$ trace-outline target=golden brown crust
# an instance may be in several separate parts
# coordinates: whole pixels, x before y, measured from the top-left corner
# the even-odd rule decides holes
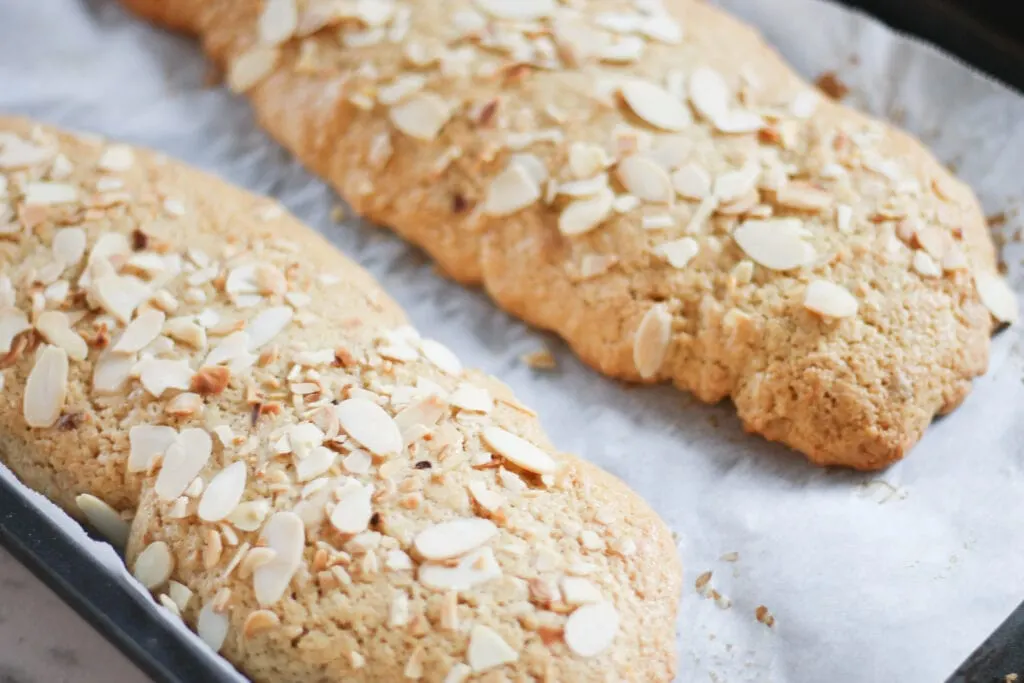
[[[297,32],[275,23],[279,48],[259,42],[263,6],[291,7],[291,2],[125,0],[125,4],[150,18],[196,33],[237,90],[246,90],[263,125],[315,172],[328,179],[359,213],[394,229],[429,252],[448,273],[466,284],[481,284],[505,310],[561,335],[584,361],[606,374],[632,381],[669,381],[708,402],[732,398],[747,429],[798,448],[815,462],[875,470],[900,458],[919,438],[935,414],[953,409],[986,366],[991,320],[981,298],[1003,318],[1016,317],[1016,303],[995,275],[994,252],[978,202],[915,139],[815,95],[753,31],[702,1],[666,0],[656,28],[631,25],[641,5],[656,14],[658,3],[589,2],[576,11],[542,0],[517,6],[540,8],[519,24],[500,18],[517,4],[480,0],[393,4],[390,16],[360,17],[359,2],[300,2]],[[597,145],[609,152],[611,186],[622,205],[584,235],[559,232],[568,200],[543,196],[506,215],[487,215],[486,200],[496,178],[516,164],[564,184],[572,179],[571,144]],[[709,205],[710,217],[694,220],[703,202],[678,194],[633,208],[622,180],[623,147],[633,147],[675,170],[694,163],[713,181],[752,162],[760,165],[755,193]],[[778,270],[765,267],[730,235],[739,225],[763,219],[797,219],[809,233],[788,238],[814,248],[805,266]],[[638,113],[622,83],[640,80],[667,90],[688,89],[693,110],[662,106]],[[810,283],[823,280],[825,305],[854,296],[856,313],[838,318],[804,304]],[[411,131],[395,110],[417,99],[413,124],[438,116],[440,131]],[[721,85],[731,110],[714,122],[701,98]],[[583,54],[603,40],[634,57]],[[313,35],[302,35],[316,11],[335,17]],[[638,359],[637,336],[650,313],[646,349]],[[683,251],[677,266],[664,255],[672,248]],[[691,117],[693,123],[655,120],[660,116]],[[980,298],[971,273],[986,281]],[[574,43],[579,25],[593,32]],[[436,93],[448,108],[438,115]],[[683,146],[667,152],[672,136]]]
[[[27,483],[79,517],[84,516],[117,544],[128,542],[127,564],[160,601],[255,681],[459,680],[463,673],[507,680],[671,679],[675,670],[675,616],[682,575],[671,534],[654,512],[616,478],[549,445],[534,414],[496,380],[464,369],[451,352],[408,327],[402,313],[367,274],[275,204],[149,152],[0,117],[0,341],[5,347],[0,398],[0,457]]]

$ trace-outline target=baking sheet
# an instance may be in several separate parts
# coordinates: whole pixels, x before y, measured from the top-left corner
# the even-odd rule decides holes
[[[1024,492],[1021,328],[1011,329],[995,339],[990,370],[958,412],[937,422],[907,460],[879,475],[816,470],[785,449],[743,434],[730,406],[705,407],[669,388],[628,388],[585,369],[560,343],[502,314],[481,294],[440,279],[427,258],[386,231],[352,219],[338,225],[329,218],[335,197],[258,130],[244,101],[203,85],[206,65],[192,42],[142,26],[109,0],[6,1],[0,9],[0,109],[155,147],[259,192],[272,194],[373,272],[423,331],[457,350],[465,362],[501,376],[536,410],[559,447],[583,454],[621,477],[647,498],[676,531],[688,577],[679,626],[680,681],[834,681],[941,680],[1024,599],[1024,529],[1017,508]],[[1024,192],[1018,160],[1024,158],[1024,99],[927,47],[902,38],[873,21],[816,0],[724,0],[720,3],[751,21],[808,77],[833,69],[853,91],[850,102],[910,127],[978,189],[988,213],[1007,212],[1009,234],[1024,225],[1014,214]],[[559,364],[554,372],[533,372],[518,357],[543,346],[553,349]],[[693,587],[694,578],[710,569],[712,586],[730,602],[705,599]],[[762,604],[776,618],[772,629],[754,619]],[[1005,256],[1015,267],[1021,250],[1011,245]],[[82,546],[99,553],[98,545],[81,536]],[[108,551],[104,558],[116,572],[116,558]]]

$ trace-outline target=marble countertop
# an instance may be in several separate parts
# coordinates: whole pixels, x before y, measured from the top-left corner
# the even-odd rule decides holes
[[[0,549],[0,683],[150,683],[150,679],[142,673],[125,657],[4,550]]]

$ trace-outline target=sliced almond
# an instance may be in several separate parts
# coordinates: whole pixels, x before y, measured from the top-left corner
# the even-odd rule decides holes
[[[518,661],[518,653],[502,639],[498,633],[488,627],[477,623],[471,630],[467,656],[467,662],[474,672],[478,673]]]
[[[618,165],[616,169],[617,176],[629,193],[645,201],[666,203],[670,202],[674,194],[671,179],[663,167],[645,156],[634,154],[622,160]]]
[[[322,475],[328,471],[333,464],[336,457],[335,452],[323,446],[315,446],[307,456],[299,460],[295,465],[297,479],[301,482],[308,482]]]
[[[90,293],[95,299],[99,306],[123,324],[129,324],[136,309],[151,296],[151,291],[146,284],[132,276],[119,276],[113,273],[108,273],[98,278],[91,286]]]
[[[183,391],[190,389],[193,373],[186,359],[177,360],[155,359],[145,359],[140,364],[139,379],[144,389],[153,396],[159,398],[169,389],[178,389]]]
[[[1019,306],[1016,295],[1003,278],[996,274],[989,272],[980,272],[975,275],[975,285],[982,302],[995,319],[1003,323],[1016,323],[1019,318]]]
[[[202,641],[215,652],[219,652],[226,640],[230,627],[228,616],[222,611],[217,610],[215,601],[209,601],[203,606],[198,615],[196,625],[196,632]]]
[[[471,496],[478,505],[489,513],[494,514],[503,506],[505,501],[503,496],[499,493],[490,490],[483,481],[472,481],[467,486]]]
[[[268,501],[264,499],[241,502],[228,516],[228,520],[233,526],[242,531],[250,532],[259,529],[270,510],[270,506]]]
[[[811,311],[823,316],[837,318],[854,317],[858,309],[858,301],[848,290],[831,282],[823,280],[815,280],[810,283],[805,291],[804,306]]]
[[[259,38],[262,43],[270,45],[277,45],[288,41],[294,34],[297,28],[299,15],[295,0],[265,0],[258,24]]]
[[[86,517],[89,523],[117,548],[125,548],[130,530],[130,526],[113,508],[103,501],[89,494],[80,494],[75,499],[77,507]]]
[[[480,518],[463,518],[433,525],[420,532],[414,539],[414,547],[427,560],[445,560],[461,556],[484,544],[499,532],[492,521]]]
[[[129,429],[129,445],[130,449],[127,464],[128,471],[132,473],[144,472],[148,470],[156,458],[161,458],[176,439],[178,434],[174,428],[167,426],[145,425],[135,425]]]
[[[724,173],[720,175],[715,179],[713,191],[714,196],[722,203],[734,202],[749,194],[756,189],[760,173],[760,169],[757,164],[751,163],[738,170]]]
[[[54,234],[52,249],[54,256],[58,261],[66,266],[77,265],[84,255],[86,245],[86,234],[82,228],[74,227],[59,229]]]
[[[23,332],[32,328],[26,315],[18,309],[12,308],[7,308],[0,311],[0,353],[5,354],[10,353],[14,338]]]
[[[243,635],[246,639],[250,639],[263,632],[274,628],[280,625],[280,619],[275,613],[268,610],[260,609],[250,613],[243,623]]]
[[[26,182],[23,187],[24,197],[24,203],[29,206],[48,206],[75,203],[79,201],[79,190],[72,185],[61,183],[38,181]]]
[[[341,498],[331,513],[330,522],[340,533],[355,535],[367,530],[372,514],[372,488],[353,481],[340,491]]]
[[[200,519],[209,522],[215,522],[227,518],[239,504],[244,493],[247,476],[247,469],[245,463],[239,461],[229,465],[219,472],[209,483],[206,487],[199,502],[197,513]]]
[[[139,314],[127,327],[119,340],[112,350],[116,353],[135,353],[143,349],[159,336],[164,326],[165,314],[161,311],[154,309],[147,309]]]
[[[337,405],[335,409],[341,428],[356,441],[372,453],[379,456],[398,454],[403,449],[403,441],[399,427],[383,408],[364,398],[351,398]]]
[[[675,171],[671,177],[673,187],[680,196],[693,200],[701,200],[709,196],[711,192],[711,179],[708,173],[702,167],[691,163]]]
[[[557,6],[554,0],[475,0],[475,4],[483,11],[494,19],[518,21],[535,21],[552,15],[555,11]]]
[[[658,303],[647,310],[640,322],[634,337],[633,348],[633,356],[634,364],[639,374],[642,379],[650,379],[656,376],[664,362],[671,341],[672,323],[672,317],[665,303]]]
[[[104,351],[96,361],[93,371],[93,389],[97,394],[104,395],[117,394],[122,392],[125,385],[131,377],[132,370],[138,361],[135,355],[114,354],[109,351]]]
[[[697,254],[699,250],[699,245],[696,240],[690,237],[686,237],[659,245],[654,249],[656,253],[667,260],[673,267],[681,269],[686,267],[689,263]]]
[[[798,219],[776,219],[774,220],[748,220],[734,230],[733,237],[742,250],[755,262],[772,270],[783,271],[801,267],[812,262],[816,256],[815,248],[806,240],[807,231]]]
[[[690,100],[695,109],[707,120],[714,121],[728,112],[731,94],[725,81],[719,73],[707,67],[699,67],[691,75],[688,83]]]
[[[44,428],[52,426],[60,416],[66,400],[69,367],[68,356],[64,349],[56,346],[46,346],[38,356],[26,382],[23,401],[23,415],[28,426],[36,428]]]
[[[580,180],[593,177],[604,171],[609,164],[610,160],[605,150],[601,146],[590,143],[575,142],[570,145],[568,154],[569,168],[573,176]]]
[[[448,402],[435,395],[430,395],[425,398],[410,404],[396,415],[394,419],[402,435],[404,444],[407,445],[411,443],[426,431],[432,430],[440,418],[448,412]]]
[[[157,541],[147,546],[135,559],[133,575],[143,586],[152,591],[164,585],[169,579],[174,567],[174,559],[167,542]]]
[[[925,251],[915,250],[912,263],[914,270],[921,275],[927,277],[940,277],[943,271],[937,262]]]
[[[482,210],[484,214],[492,216],[507,216],[515,213],[535,203],[541,196],[541,190],[539,185],[526,169],[520,164],[509,164],[506,169],[493,178],[487,190]]]
[[[559,216],[558,226],[561,233],[567,236],[574,236],[584,234],[596,228],[604,222],[611,213],[615,198],[611,190],[605,188],[590,198],[576,200],[565,207]]]
[[[204,349],[207,345],[207,338],[205,329],[195,321],[194,316],[183,316],[167,319],[164,325],[163,332],[176,341],[186,344],[196,349]]]
[[[276,555],[273,560],[255,569],[253,573],[253,582],[256,599],[261,606],[268,607],[278,602],[285,592],[301,562],[305,543],[305,529],[301,518],[293,512],[281,511],[273,514],[263,528],[260,538],[263,545],[275,551]]]
[[[234,59],[230,65],[227,72],[226,81],[230,89],[236,93],[246,92],[265,79],[276,67],[280,58],[280,50],[275,46],[257,46],[244,52]]]
[[[47,311],[38,316],[36,323],[36,328],[46,341],[63,349],[71,360],[82,361],[88,356],[88,347],[84,339],[71,328],[69,318],[65,313],[58,311]]]
[[[584,578],[567,576],[561,580],[561,593],[565,602],[570,605],[580,605],[594,603],[598,603],[602,601],[602,596],[599,588],[589,580]]]
[[[815,212],[823,212],[829,210],[832,204],[832,196],[827,192],[807,183],[797,182],[790,182],[776,192],[776,203],[783,207],[800,211]]]
[[[276,306],[263,311],[250,321],[245,330],[249,338],[248,347],[249,351],[256,351],[274,339],[287,327],[294,317],[294,310],[289,306]]]
[[[577,655],[588,658],[598,655],[610,646],[618,631],[620,618],[615,606],[608,602],[600,602],[582,606],[572,613],[565,624],[564,639],[570,650]]]
[[[461,373],[462,369],[462,365],[457,356],[449,349],[439,342],[430,339],[426,339],[421,342],[420,349],[426,359],[444,372],[451,375],[457,375]]]
[[[436,590],[468,591],[477,586],[502,577],[502,571],[491,548],[485,546],[466,553],[453,567],[449,562],[433,563],[427,562],[420,565],[418,572],[418,580],[423,585]]]
[[[684,130],[692,124],[692,117],[683,103],[662,87],[648,81],[637,79],[631,79],[622,84],[620,90],[623,99],[636,115],[650,125],[663,130],[674,131]]]
[[[528,441],[499,427],[488,427],[482,433],[482,439],[491,448],[504,458],[513,464],[529,472],[543,475],[556,473],[559,467],[557,461],[544,451]]]
[[[212,439],[204,429],[196,428],[183,429],[175,440],[167,449],[158,476],[154,485],[154,490],[162,501],[170,501],[182,495],[208,462],[212,451]]]
[[[389,119],[398,130],[414,138],[426,141],[431,141],[436,139],[441,130],[451,117],[451,111],[447,103],[438,95],[428,92],[419,92],[405,101],[390,108],[389,113]]]
[[[493,409],[494,401],[491,395],[486,389],[467,384],[461,384],[456,389],[448,398],[449,403],[453,406],[462,410],[482,413],[487,414]]]

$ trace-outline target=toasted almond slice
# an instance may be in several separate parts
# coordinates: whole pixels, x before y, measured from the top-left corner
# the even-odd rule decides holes
[[[277,45],[288,41],[294,34],[298,25],[298,11],[295,0],[265,0],[258,24],[259,38],[262,43],[270,45]]]
[[[58,261],[66,266],[76,265],[80,262],[84,254],[86,246],[86,235],[84,229],[77,227],[70,227],[57,230],[54,234],[52,245],[52,249],[54,256]]]
[[[206,644],[215,652],[219,652],[223,646],[230,629],[230,622],[227,615],[222,611],[218,611],[216,607],[216,601],[209,601],[203,606],[198,615],[196,625],[196,632],[202,641]]]
[[[147,309],[139,314],[127,327],[119,340],[112,349],[115,353],[131,354],[141,351],[160,335],[163,328],[166,316],[163,312],[155,309]]]
[[[130,146],[122,144],[113,144],[106,148],[100,158],[97,165],[99,169],[111,172],[123,172],[131,169],[134,163],[134,152]]]
[[[555,0],[475,0],[478,7],[494,19],[517,21],[534,21],[551,16],[556,10]]]
[[[496,512],[501,508],[505,501],[503,496],[499,493],[490,490],[483,481],[472,481],[466,486],[474,501],[482,508],[492,514]]]
[[[797,268],[811,263],[816,258],[816,251],[806,240],[806,231],[802,226],[802,222],[796,219],[778,219],[774,220],[748,220],[734,230],[733,237],[742,250],[756,263],[773,270],[782,271]]]
[[[250,639],[263,632],[274,628],[280,625],[280,619],[275,613],[268,610],[261,609],[251,612],[245,620],[243,626],[243,635],[246,639]]]
[[[394,421],[402,434],[403,442],[406,446],[411,443],[424,433],[422,430],[432,430],[440,418],[448,412],[448,403],[440,397],[435,395],[429,395],[427,397],[411,403],[394,417]]]
[[[713,193],[716,198],[722,203],[728,203],[741,199],[756,189],[761,170],[756,163],[749,163],[739,170],[727,172],[720,175],[715,179]]]
[[[70,184],[40,181],[27,182],[23,187],[24,197],[24,203],[29,206],[48,206],[75,203],[79,201],[79,192],[77,188]]]
[[[701,200],[709,196],[711,192],[711,179],[708,173],[701,167],[692,163],[684,166],[673,173],[671,177],[673,187],[678,194],[686,199]]]
[[[32,328],[26,315],[18,309],[14,308],[7,308],[0,311],[0,353],[5,354],[10,352],[14,338],[23,332]]]
[[[296,473],[298,481],[303,482],[308,482],[320,476],[328,471],[333,464],[336,457],[335,452],[323,446],[315,446],[307,456],[299,460],[295,465]]]
[[[68,355],[64,349],[56,346],[46,346],[38,356],[26,382],[23,401],[23,414],[26,422],[30,427],[43,428],[52,426],[60,416],[66,400],[68,374],[69,370]]]
[[[754,112],[738,109],[734,109],[723,113],[714,119],[713,123],[716,129],[720,132],[728,134],[734,134],[751,133],[756,132],[765,127],[766,123],[764,119],[758,114]]]
[[[790,182],[776,192],[776,202],[781,206],[799,211],[818,212],[823,212],[831,208],[832,202],[832,196],[827,192],[807,183],[799,182]]]
[[[430,339],[426,339],[421,342],[420,349],[426,359],[444,372],[451,375],[457,375],[461,373],[462,369],[462,364],[454,353],[441,343]]]
[[[494,401],[491,395],[486,389],[468,384],[461,384],[456,389],[448,398],[451,405],[459,409],[487,414],[493,409]]]
[[[161,500],[170,501],[182,495],[208,462],[212,451],[212,439],[204,429],[196,428],[183,429],[173,443],[166,450],[159,474],[153,488]]]
[[[596,228],[604,222],[611,213],[615,199],[614,195],[609,189],[605,188],[590,198],[577,200],[565,207],[559,216],[558,229],[563,235],[572,236],[584,234]]]
[[[643,155],[635,154],[624,159],[617,165],[616,172],[618,177],[627,191],[642,200],[646,201],[666,203],[670,202],[673,196],[673,189],[671,179],[663,167]]]
[[[912,263],[914,270],[921,275],[927,277],[940,277],[943,273],[942,269],[936,261],[926,251],[915,250]]]
[[[135,425],[129,429],[129,443],[130,447],[127,468],[129,472],[134,473],[147,471],[155,459],[164,455],[177,437],[177,432],[174,428],[167,426],[145,425]]]
[[[565,182],[557,184],[554,191],[559,195],[574,197],[591,197],[608,189],[608,174],[603,171],[594,176],[584,179]]]
[[[558,462],[544,451],[528,441],[499,427],[488,427],[482,433],[483,441],[491,448],[511,463],[527,471],[538,474],[554,474],[558,469]]]
[[[606,650],[612,643],[618,631],[620,619],[618,612],[610,602],[598,602],[580,607],[571,614],[565,625],[564,639],[571,651],[582,657],[593,657]]]
[[[684,104],[662,87],[648,81],[632,78],[621,85],[620,92],[625,102],[636,115],[650,125],[663,130],[674,131],[684,130],[692,124],[692,117]]]
[[[228,520],[233,526],[242,531],[250,532],[259,529],[270,510],[270,506],[268,501],[264,499],[241,502],[228,516]]]
[[[518,661],[518,653],[502,639],[498,633],[488,627],[477,623],[471,630],[467,656],[467,661],[475,674]]]
[[[487,190],[482,210],[484,214],[492,216],[507,216],[515,213],[535,203],[541,196],[540,186],[530,174],[528,170],[520,164],[509,164],[504,171],[493,178]]]
[[[341,498],[331,513],[330,522],[340,533],[353,535],[361,533],[367,530],[372,514],[372,487],[364,486],[354,481],[350,481],[340,492]]]
[[[237,56],[229,66],[226,79],[229,88],[236,93],[241,93],[249,90],[266,78],[276,67],[280,58],[280,50],[275,46],[257,46],[246,51]]]
[[[104,395],[117,394],[122,392],[131,375],[132,370],[137,362],[137,357],[133,355],[113,354],[108,350],[101,354],[94,365],[93,378],[93,389],[97,394]]]
[[[647,310],[640,322],[634,337],[633,350],[634,365],[642,379],[650,379],[656,376],[664,362],[671,341],[672,323],[672,317],[665,303],[658,303]]]
[[[430,92],[419,92],[401,103],[391,107],[389,111],[389,119],[398,130],[414,138],[426,141],[431,141],[436,139],[441,130],[451,117],[451,110],[447,103],[439,96]]]
[[[980,272],[975,275],[975,285],[982,302],[996,320],[1005,323],[1016,323],[1019,318],[1019,306],[1016,295],[1003,278],[996,274],[989,272]]]
[[[185,611],[194,593],[186,586],[176,581],[169,581],[168,586],[168,595],[180,611]]]
[[[197,512],[200,519],[209,522],[219,521],[229,516],[239,504],[244,493],[247,476],[247,469],[244,462],[239,461],[229,465],[219,472],[207,485],[200,500]]]
[[[831,282],[823,280],[815,280],[810,283],[805,291],[804,306],[813,312],[826,317],[841,318],[852,317],[856,315],[858,308],[858,301],[848,290]]]
[[[139,378],[143,388],[153,396],[159,398],[169,389],[178,389],[184,391],[190,389],[193,373],[186,359],[177,360],[155,359],[149,358],[140,362]]]
[[[425,586],[437,590],[468,591],[479,585],[502,577],[502,571],[490,547],[484,546],[471,551],[465,555],[453,566],[446,562],[436,563],[427,562],[420,565],[417,576],[420,583]]]
[[[39,332],[48,342],[65,350],[71,360],[82,361],[88,356],[88,347],[84,339],[71,328],[69,318],[65,313],[58,311],[45,311],[37,318],[36,328]]]
[[[426,528],[415,537],[414,544],[416,551],[426,559],[434,561],[445,560],[461,556],[483,545],[498,533],[498,528],[490,520],[479,518],[462,518],[436,524]]]
[[[169,579],[174,567],[174,558],[167,543],[163,541],[157,541],[149,545],[136,557],[133,572],[133,576],[148,589],[152,591],[164,585]]]
[[[125,325],[129,324],[136,309],[140,305],[152,295],[150,288],[137,278],[130,276],[119,276],[110,271],[100,277],[92,284],[90,291],[101,308]]]
[[[593,177],[604,171],[611,162],[605,150],[601,146],[590,143],[575,142],[570,145],[568,158],[570,171],[574,177],[581,180]]]
[[[335,409],[341,427],[356,441],[373,453],[380,456],[398,454],[402,449],[403,445],[401,433],[395,421],[379,406],[365,398],[351,398],[337,405]]]
[[[725,81],[719,73],[707,67],[699,67],[691,75],[689,81],[689,90],[690,102],[699,113],[707,120],[714,121],[728,112],[731,94]]]
[[[289,306],[278,306],[264,310],[251,320],[245,330],[249,337],[248,351],[255,351],[271,341],[287,327],[294,317],[294,310]]]
[[[80,494],[75,499],[77,507],[86,517],[89,523],[94,527],[113,545],[117,548],[125,548],[131,526],[110,506],[98,498],[89,494]]]
[[[264,607],[272,606],[282,597],[301,562],[305,541],[305,529],[301,518],[293,512],[281,511],[273,514],[264,526],[260,536],[263,545],[275,551],[276,555],[273,560],[255,569],[253,573],[254,592],[258,603]]]
[[[696,240],[690,237],[685,237],[680,239],[664,243],[656,247],[655,252],[667,260],[673,267],[681,269],[686,267],[689,263],[697,254],[699,250],[699,246]]]
[[[565,602],[570,605],[581,605],[593,603],[598,603],[602,601],[602,596],[599,588],[588,579],[568,576],[561,579],[561,593]]]

